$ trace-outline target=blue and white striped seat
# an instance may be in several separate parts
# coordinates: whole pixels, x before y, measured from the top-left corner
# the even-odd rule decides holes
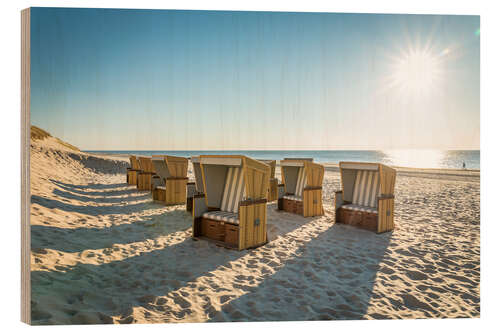
[[[343,205],[342,208],[358,211],[377,213],[378,203],[378,198],[380,194],[380,186],[379,173],[375,171],[359,170],[357,172],[354,187],[352,204]]]
[[[239,224],[238,214],[237,213],[229,212],[217,211],[213,211],[211,212],[205,212],[202,216],[205,218],[211,219],[219,221],[222,221],[235,224]]]
[[[239,210],[239,203],[243,199],[245,191],[245,181],[242,168],[236,167],[230,167],[227,171],[225,184],[221,204],[220,211],[207,212],[202,215],[204,217],[220,221],[228,222],[236,224],[239,224],[238,214]]]
[[[376,213],[378,212],[376,208],[365,206],[358,205],[352,204],[346,204],[348,205],[343,205],[342,208],[355,211],[367,212],[372,213]]]
[[[302,201],[302,197],[301,197],[294,195],[286,195],[282,197],[285,199],[298,201]]]

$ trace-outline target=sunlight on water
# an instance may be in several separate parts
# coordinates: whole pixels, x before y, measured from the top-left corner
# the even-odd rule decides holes
[[[386,163],[397,166],[402,166],[420,168],[438,168],[442,167],[442,161],[444,160],[446,152],[437,150],[388,150],[382,152],[387,155],[388,162]]]
[[[312,158],[319,163],[339,163],[339,161],[372,162],[383,163],[390,166],[394,166],[424,168],[461,169],[465,161],[467,169],[480,169],[480,150],[409,150],[372,150],[368,151],[358,150],[307,150],[295,151],[285,150],[279,151],[275,150],[271,151],[90,151],[100,153],[110,153],[128,155],[130,154],[150,156],[154,154],[163,154],[187,157],[203,154],[228,155],[246,155],[253,158],[259,159],[276,160],[278,161],[284,158]]]
[[[462,168],[464,162],[467,169],[468,168],[476,169],[479,168],[479,156],[475,157],[475,152],[479,155],[478,151],[448,151],[438,150],[408,149],[406,150],[385,150],[381,152],[385,155],[382,161],[389,165],[419,168]]]

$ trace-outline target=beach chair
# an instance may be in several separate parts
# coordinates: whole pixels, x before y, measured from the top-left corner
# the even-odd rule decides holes
[[[132,155],[128,158],[130,158],[130,163],[131,167],[127,169],[127,184],[132,185],[137,185],[137,176],[139,171],[140,173],[140,167],[137,159],[136,156]]]
[[[155,172],[151,157],[140,156],[139,159],[140,170],[137,177],[137,189],[143,191],[151,191],[152,187],[152,176],[155,175]]]
[[[339,166],[341,178],[342,190],[335,193],[336,222],[352,225],[377,232],[378,233],[389,231],[394,229],[394,191],[396,176],[396,170],[379,163],[340,162]]]
[[[257,247],[267,242],[267,196],[270,174],[270,167],[266,164],[242,155],[201,155],[199,158],[203,184],[204,194],[193,196],[193,237],[208,239],[229,248],[244,249]]]
[[[188,159],[183,157],[164,155],[153,155],[152,160],[156,173],[153,177],[152,190],[154,200],[161,201],[168,205],[186,204],[186,187],[188,179],[187,177]]]
[[[257,160],[265,163],[269,165],[271,169],[271,172],[269,184],[269,189],[267,198],[268,202],[272,202],[278,200],[278,180],[275,176],[276,160],[266,160],[261,159]]]
[[[193,199],[195,195],[202,195],[204,190],[203,188],[203,184],[199,156],[192,156],[191,161],[193,169],[194,177],[194,182],[188,182],[187,185],[186,211],[192,212],[193,203]]]
[[[312,159],[286,159],[280,161],[282,180],[283,186],[279,189],[278,198],[278,209],[297,214],[307,217],[323,215],[322,194],[322,186],[324,174],[324,166],[313,162]]]

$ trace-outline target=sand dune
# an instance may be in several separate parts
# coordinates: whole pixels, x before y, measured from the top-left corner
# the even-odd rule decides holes
[[[405,170],[398,175],[396,187],[396,231],[380,235],[348,226],[334,224],[333,191],[340,188],[338,171],[329,166],[325,175],[324,195],[325,217],[304,218],[276,210],[276,204],[268,205],[268,244],[257,249],[242,251],[227,250],[205,241],[191,239],[191,219],[182,206],[167,207],[153,202],[148,192],[140,192],[124,183],[126,163],[123,158],[91,155],[72,149],[51,136],[32,141],[31,163],[32,287],[32,318],[34,324],[56,324],[296,320],[453,317],[478,317],[480,309],[479,297],[480,265],[479,220],[479,173],[441,172]]]

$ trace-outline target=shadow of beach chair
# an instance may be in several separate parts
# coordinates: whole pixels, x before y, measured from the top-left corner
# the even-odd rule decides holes
[[[195,195],[203,195],[203,184],[199,156],[192,156],[191,161],[193,168],[194,177],[194,181],[187,183],[186,211],[192,212],[193,204],[193,199]]]
[[[167,205],[172,205],[185,204],[186,200],[186,188],[188,179],[187,176],[188,158],[166,155],[153,155],[152,162],[155,168],[156,174],[153,178],[152,188],[153,198],[155,200],[164,202]]]
[[[396,170],[382,164],[378,163],[346,162],[340,162],[339,166],[341,178],[342,190],[335,192],[335,198],[336,222],[352,225],[373,231],[379,233],[389,231],[394,229],[394,192],[396,176]]]
[[[139,163],[141,171],[138,173],[137,182],[137,186],[138,190],[145,191],[151,191],[152,187],[152,176],[155,175],[155,172],[151,157],[139,156]]]
[[[137,185],[137,176],[139,171],[140,173],[140,167],[136,156],[132,155],[129,158],[131,167],[127,169],[127,184],[132,185]]]
[[[201,155],[199,159],[203,183],[204,193],[193,197],[193,237],[208,239],[229,248],[244,249],[257,247],[267,242],[267,196],[270,174],[270,167],[266,164],[242,155]]]
[[[313,162],[313,159],[303,159],[287,158],[280,161],[282,180],[283,185],[279,188],[278,199],[278,209],[307,217],[323,215],[322,194],[322,186],[324,174],[324,166]]]
[[[276,160],[267,160],[259,159],[258,161],[264,162],[265,163],[269,165],[271,169],[271,172],[269,184],[269,189],[267,197],[268,202],[272,202],[278,200],[278,180],[275,176]]]

